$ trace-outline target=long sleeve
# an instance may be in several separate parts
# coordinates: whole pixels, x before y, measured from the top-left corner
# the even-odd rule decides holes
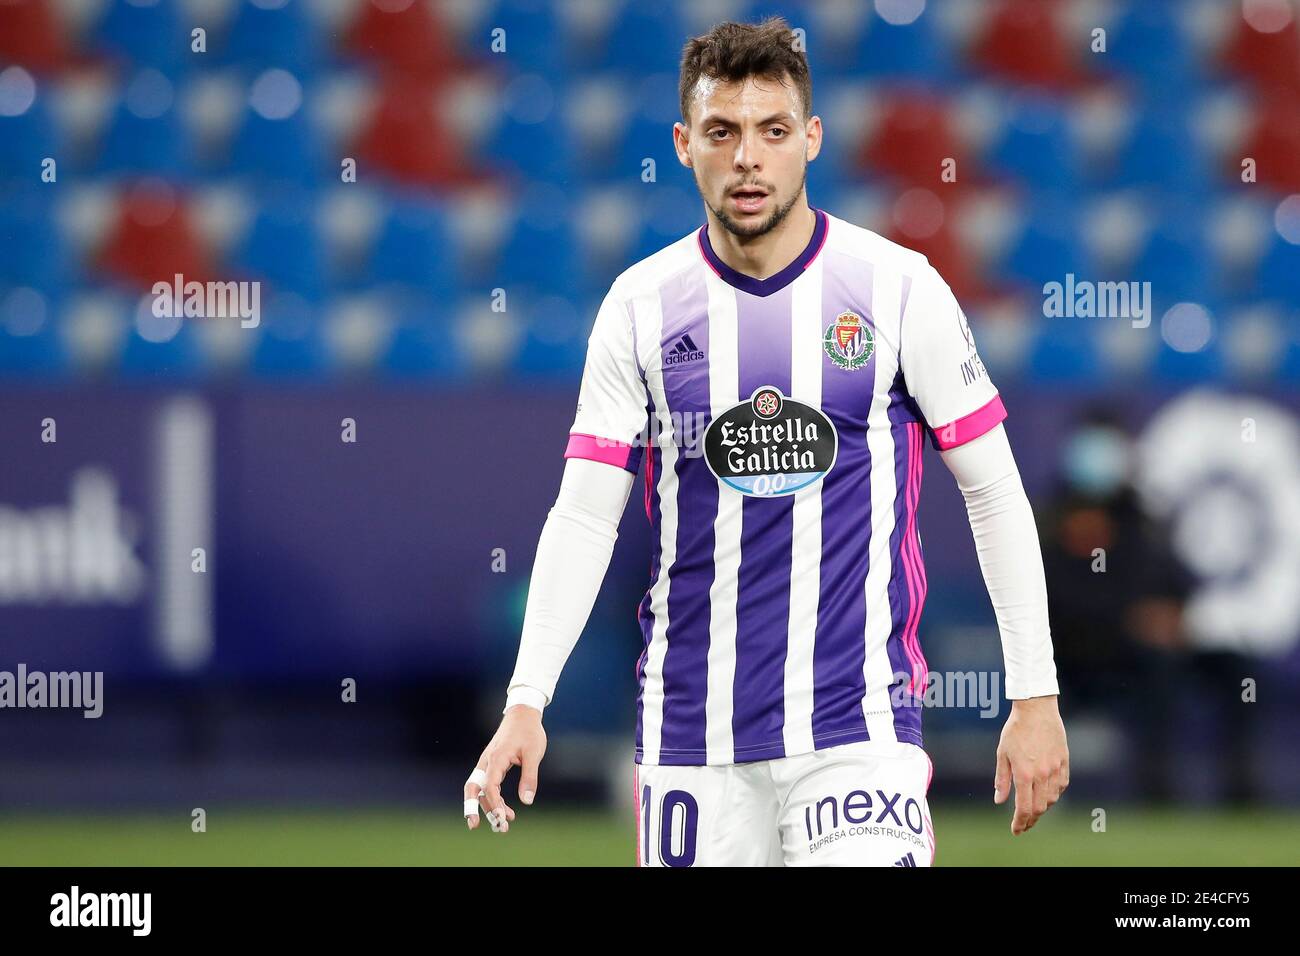
[[[1004,655],[1007,699],[1018,699],[1059,694],[1049,626],[1045,573],[1033,512],[1022,483],[1004,428],[999,424],[977,438],[941,453],[944,461],[956,479],[964,497],[983,577],[996,615]]]
[[[552,699],[558,678],[587,621],[604,578],[617,536],[618,526],[636,476],[624,468],[580,457],[567,458],[559,494],[547,517],[539,541],[530,582],[516,666],[508,687],[506,709],[521,702],[541,710]]]

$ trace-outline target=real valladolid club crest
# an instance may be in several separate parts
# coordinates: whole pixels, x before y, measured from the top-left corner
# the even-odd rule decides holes
[[[840,313],[834,322],[827,327],[823,339],[824,349],[834,364],[841,369],[854,370],[866,364],[874,350],[874,338],[870,328],[857,313],[847,310]]]

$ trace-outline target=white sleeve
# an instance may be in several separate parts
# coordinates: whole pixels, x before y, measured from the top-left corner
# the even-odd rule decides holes
[[[612,289],[603,301],[590,334],[576,413],[565,452],[565,458],[579,457],[615,465],[636,474],[644,448],[648,413],[647,391],[637,358],[634,328],[627,306]]]
[[[520,702],[542,710],[551,700],[561,672],[588,619],[605,574],[617,536],[618,525],[636,477],[632,472],[581,458],[567,460],[557,500],[549,512],[540,537],[530,581],[516,666],[508,687],[506,709]]]
[[[999,423],[979,437],[942,452],[942,458],[955,477],[964,496],[981,570],[997,618],[1005,664],[1006,697],[1011,700],[1059,694],[1050,631],[1044,568],[1033,512],[1026,494],[1003,426]]]
[[[1006,410],[978,355],[969,324],[946,281],[928,264],[912,280],[904,307],[900,336],[900,364],[906,390],[914,398],[924,418],[934,446],[941,450],[956,447],[987,432],[1006,417]]]

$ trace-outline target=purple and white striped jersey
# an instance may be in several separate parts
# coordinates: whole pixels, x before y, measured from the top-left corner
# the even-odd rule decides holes
[[[862,739],[921,742],[920,709],[907,701],[923,692],[927,667],[917,636],[927,586],[916,520],[924,437],[941,449],[962,444],[994,427],[1007,413],[977,354],[967,321],[945,282],[923,256],[817,209],[809,245],[786,269],[759,281],[723,264],[710,246],[707,225],[622,272],[603,301],[590,336],[578,407],[565,455],[593,459],[637,471],[645,462],[645,508],[655,534],[649,585],[637,612],[646,644],[636,669],[639,684],[636,759],[640,764],[719,765],[790,756]]]

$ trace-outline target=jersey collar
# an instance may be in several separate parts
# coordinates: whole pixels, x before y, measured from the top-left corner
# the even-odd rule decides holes
[[[814,260],[824,244],[828,230],[828,220],[824,211],[814,207],[815,219],[814,230],[806,247],[789,265],[768,278],[760,279],[739,272],[722,261],[713,250],[708,237],[708,222],[704,224],[697,233],[700,251],[706,261],[717,275],[733,287],[756,296],[765,297],[780,290],[796,279]]]

